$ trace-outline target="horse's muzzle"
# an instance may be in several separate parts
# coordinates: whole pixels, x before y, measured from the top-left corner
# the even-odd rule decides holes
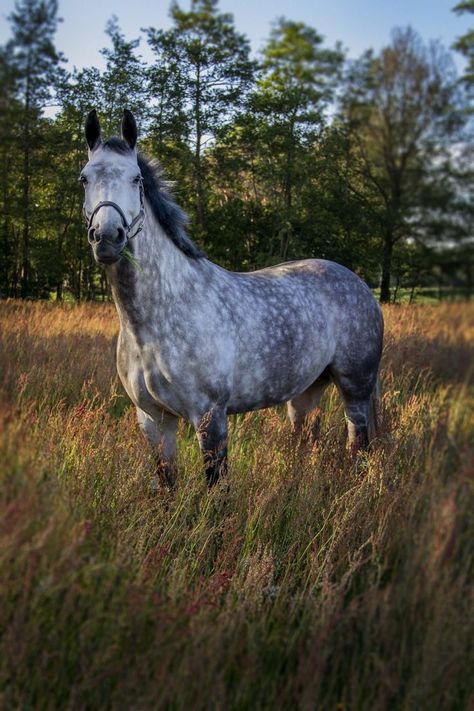
[[[96,261],[101,264],[112,264],[120,259],[123,251],[127,244],[127,239],[125,231],[121,226],[113,230],[104,232],[94,228],[89,229],[88,234],[88,240],[92,247],[94,257]]]

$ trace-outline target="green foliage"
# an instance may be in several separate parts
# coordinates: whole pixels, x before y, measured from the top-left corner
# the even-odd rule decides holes
[[[474,30],[469,30],[457,39],[453,46],[453,48],[463,54],[467,61],[467,65],[464,73],[463,80],[470,89],[474,84]],[[457,4],[453,9],[457,14],[470,13],[474,13],[474,4],[473,0],[465,0]]]
[[[103,115],[103,127],[104,135],[113,135],[120,124],[124,107],[128,108],[133,111],[139,124],[141,119],[145,118],[148,95],[146,82],[144,82],[145,70],[145,65],[136,55],[135,51],[139,45],[140,39],[128,41],[120,30],[117,17],[113,16],[106,26],[106,34],[109,38],[111,46],[105,48],[100,51],[106,59],[106,68],[100,79],[100,86],[101,90],[98,105]]]
[[[311,27],[281,18],[273,27],[269,40],[264,49],[253,107],[268,116],[270,122],[275,124],[293,122],[299,130],[315,130],[323,121],[323,110],[332,99],[343,57],[340,47],[332,50],[323,47],[323,38]]]
[[[348,69],[342,103],[341,121],[351,145],[352,169],[349,181],[350,188],[370,210],[375,220],[382,265],[381,300],[390,300],[390,281],[394,248],[403,240],[421,240],[421,231],[425,233],[425,244],[436,236],[429,226],[434,220],[434,203],[440,200],[452,205],[452,181],[446,180],[453,159],[452,146],[463,139],[462,132],[465,116],[452,61],[447,52],[434,41],[426,46],[411,28],[394,31],[391,45],[384,48],[378,57],[368,52]]]
[[[286,259],[292,240],[297,250],[300,239],[301,218],[306,206],[295,203],[295,195],[303,195],[304,186],[311,174],[310,165],[324,118],[324,111],[333,96],[337,78],[343,59],[341,49],[331,50],[322,47],[323,39],[313,28],[281,18],[273,28],[268,42],[263,51],[260,73],[250,104],[250,110],[255,119],[255,131],[258,137],[257,146],[261,175],[266,184],[277,183],[277,214],[275,227],[279,244],[278,257]]]
[[[34,113],[39,112],[51,95],[51,89],[55,83],[58,64],[61,58],[54,45],[54,37],[59,19],[57,18],[58,4],[57,0],[17,0],[14,11],[9,18],[12,29],[12,37],[7,44],[11,63],[14,69],[16,93],[25,110]]]
[[[390,45],[377,54],[369,51],[356,62],[347,63],[339,45],[327,47],[317,29],[282,17],[275,23],[257,61],[251,61],[249,40],[236,30],[232,15],[220,11],[217,0],[196,0],[187,11],[175,2],[171,5],[171,28],[143,30],[154,59],[147,65],[139,54],[139,38],[127,39],[114,16],[106,26],[105,71],[90,67],[66,72],[53,41],[58,20],[56,1],[20,0],[11,16],[12,36],[0,53],[0,295],[82,299],[109,298],[104,274],[93,261],[86,241],[82,213],[82,191],[76,180],[86,155],[83,133],[84,116],[97,106],[105,134],[116,134],[124,106],[133,110],[139,122],[141,150],[161,161],[174,184],[176,197],[190,215],[190,232],[211,258],[232,269],[254,269],[289,258],[323,257],[343,263],[375,285],[382,281],[382,300],[415,283],[443,288],[448,284],[472,288],[472,164],[467,133],[462,132],[467,107],[447,53],[435,43],[425,46],[412,30],[396,30]],[[46,107],[52,98],[59,107],[54,117],[46,116]],[[460,3],[456,11],[469,11],[470,3]]]
[[[57,12],[58,7],[57,0],[18,0],[14,11],[9,17],[12,29],[12,36],[2,54],[3,72],[6,76],[10,102],[5,102],[5,121],[15,123],[15,129],[8,134],[9,141],[4,152],[4,166],[19,177],[21,191],[16,200],[7,188],[4,193],[4,210],[6,217],[4,225],[4,241],[8,243],[7,254],[7,263],[4,268],[7,281],[6,289],[16,293],[20,280],[22,297],[38,295],[38,290],[33,281],[31,258],[31,241],[35,239],[37,186],[34,181],[45,167],[42,136],[45,126],[42,116],[43,109],[50,98],[61,73],[59,67],[62,58],[54,46],[54,37],[58,23]],[[15,221],[19,227],[17,231],[13,226]],[[3,175],[4,183],[9,177]]]
[[[192,204],[198,238],[205,238],[207,231],[207,199],[205,148],[222,128],[229,122],[244,99],[252,78],[253,64],[249,58],[250,46],[247,38],[235,31],[232,14],[218,12],[218,0],[197,0],[192,3],[190,11],[184,11],[176,2],[171,5],[172,28],[166,31],[149,28],[147,32],[149,43],[156,57],[156,61],[149,74],[154,95],[158,97],[153,129],[158,138],[159,145],[163,145],[166,139],[177,140],[180,147],[188,141],[192,152],[192,185],[194,194]],[[186,152],[181,149],[182,154],[186,159]]]

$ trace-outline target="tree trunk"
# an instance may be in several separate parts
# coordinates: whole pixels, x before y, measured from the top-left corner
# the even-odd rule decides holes
[[[468,300],[472,299],[471,298],[472,292],[472,275],[471,266],[469,263],[464,266],[466,277],[466,287],[467,285],[466,294]]]
[[[0,293],[0,297],[6,296],[10,295],[11,254],[12,252],[9,239],[9,213],[10,209],[7,177],[9,173],[9,163],[7,155],[7,147],[6,142],[3,145],[2,168],[2,177],[3,217],[2,221],[3,225],[2,230],[3,237],[2,252],[2,283],[5,289],[4,293]]]
[[[280,255],[281,259],[286,260],[288,252],[289,242],[292,231],[293,183],[294,144],[294,118],[290,123],[288,135],[288,143],[286,159],[284,183],[285,217],[285,224],[282,229],[280,235]]]
[[[79,257],[77,273],[76,282],[75,296],[78,303],[80,303],[82,299],[82,293],[83,271],[83,261],[81,257]]]
[[[201,110],[201,97],[200,74],[200,68],[198,64],[197,71],[195,106],[196,145],[195,154],[195,176],[196,198],[196,209],[198,230],[201,235],[204,231],[205,223],[205,201],[203,181],[202,170],[201,145],[202,137]]]
[[[393,247],[393,237],[390,230],[385,233],[382,263],[382,272],[380,292],[380,303],[390,303],[390,282]]]
[[[399,277],[397,277],[395,288],[393,295],[392,302],[394,304],[396,304],[398,295],[399,286],[400,282]]]
[[[30,269],[29,254],[29,236],[30,232],[29,217],[30,185],[30,83],[30,56],[28,59],[25,96],[25,113],[23,131],[23,187],[22,196],[23,204],[22,251],[21,286],[21,294],[22,298],[26,298],[29,294]]]

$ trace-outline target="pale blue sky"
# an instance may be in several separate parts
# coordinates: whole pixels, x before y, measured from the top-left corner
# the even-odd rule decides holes
[[[237,29],[249,37],[255,52],[260,48],[268,34],[272,21],[281,15],[310,24],[325,36],[327,43],[331,45],[340,40],[349,51],[349,56],[356,57],[369,47],[378,49],[389,41],[390,31],[394,26],[412,25],[425,39],[440,39],[447,47],[472,24],[472,15],[457,16],[451,11],[457,0],[291,0],[220,0],[220,9],[233,13]],[[123,30],[128,38],[139,37],[141,27],[165,27],[169,25],[168,14],[169,0],[130,0],[59,0],[60,15],[64,20],[57,33],[57,45],[64,53],[72,65],[103,67],[103,60],[98,50],[107,43],[103,32],[107,19],[113,14],[117,15]],[[0,44],[9,36],[8,16],[14,6],[14,0],[0,0]],[[148,58],[146,44],[142,40],[143,55]],[[189,7],[189,0],[180,0],[184,8]],[[464,65],[459,55],[457,61],[459,68]]]

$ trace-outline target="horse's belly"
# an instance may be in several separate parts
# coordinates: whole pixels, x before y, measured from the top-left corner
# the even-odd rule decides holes
[[[304,356],[289,358],[284,362],[275,355],[272,363],[259,361],[248,364],[247,368],[243,370],[239,377],[234,379],[234,384],[228,405],[229,414],[265,408],[285,402],[300,394],[310,386],[326,368],[332,357],[332,348],[330,343],[325,347],[308,353]]]

